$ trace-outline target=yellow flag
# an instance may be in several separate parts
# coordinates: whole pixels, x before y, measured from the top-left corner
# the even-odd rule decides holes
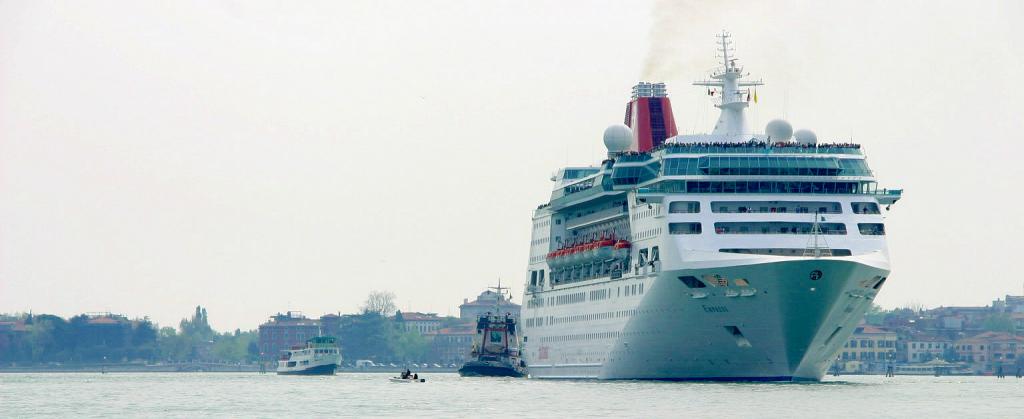
[[[758,98],[756,90],[754,92],[753,99],[756,104],[758,102]]]

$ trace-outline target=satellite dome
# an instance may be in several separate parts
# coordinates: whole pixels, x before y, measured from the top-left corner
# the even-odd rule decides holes
[[[794,132],[794,138],[798,144],[807,145],[815,145],[817,141],[816,135],[813,131],[806,129],[801,129]]]
[[[627,126],[623,124],[616,124],[610,126],[604,131],[603,138],[604,143],[609,152],[620,152],[628,150],[631,146],[633,142],[633,134],[631,129]]]
[[[775,119],[767,123],[765,130],[765,133],[772,142],[785,142],[789,141],[793,134],[793,129],[790,123],[784,120],[779,119]]]

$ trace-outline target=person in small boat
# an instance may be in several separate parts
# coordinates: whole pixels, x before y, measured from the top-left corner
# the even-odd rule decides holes
[[[419,378],[418,379],[418,374],[413,374],[413,378],[414,380],[418,380]]]

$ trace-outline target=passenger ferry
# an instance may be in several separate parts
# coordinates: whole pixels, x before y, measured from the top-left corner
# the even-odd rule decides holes
[[[340,349],[336,346],[336,338],[328,336],[318,336],[306,341],[305,346],[296,346],[286,351],[278,361],[277,374],[282,375],[333,375],[341,361]]]
[[[551,199],[534,210],[532,239],[522,314],[524,353],[532,378],[556,378],[704,380],[820,380],[843,342],[849,337],[891,273],[882,212],[902,197],[902,190],[880,189],[860,145],[849,142],[822,144],[811,130],[797,130],[784,120],[769,121],[763,133],[753,133],[744,111],[756,102],[760,80],[752,80],[735,59],[728,32],[717,37],[721,66],[706,79],[695,82],[715,103],[721,114],[710,135],[678,135],[665,84],[642,82],[634,86],[623,124],[610,126],[603,134],[609,157],[596,167],[565,167],[556,173]]]

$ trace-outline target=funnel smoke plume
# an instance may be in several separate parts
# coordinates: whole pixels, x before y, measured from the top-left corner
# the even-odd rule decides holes
[[[725,10],[735,6],[734,0],[725,0],[700,4],[690,1],[656,0],[652,7],[651,25],[648,42],[648,48],[641,74],[641,80],[662,81],[682,77],[690,77],[706,70],[710,45],[714,45],[714,34],[724,27],[716,27],[729,12]]]

